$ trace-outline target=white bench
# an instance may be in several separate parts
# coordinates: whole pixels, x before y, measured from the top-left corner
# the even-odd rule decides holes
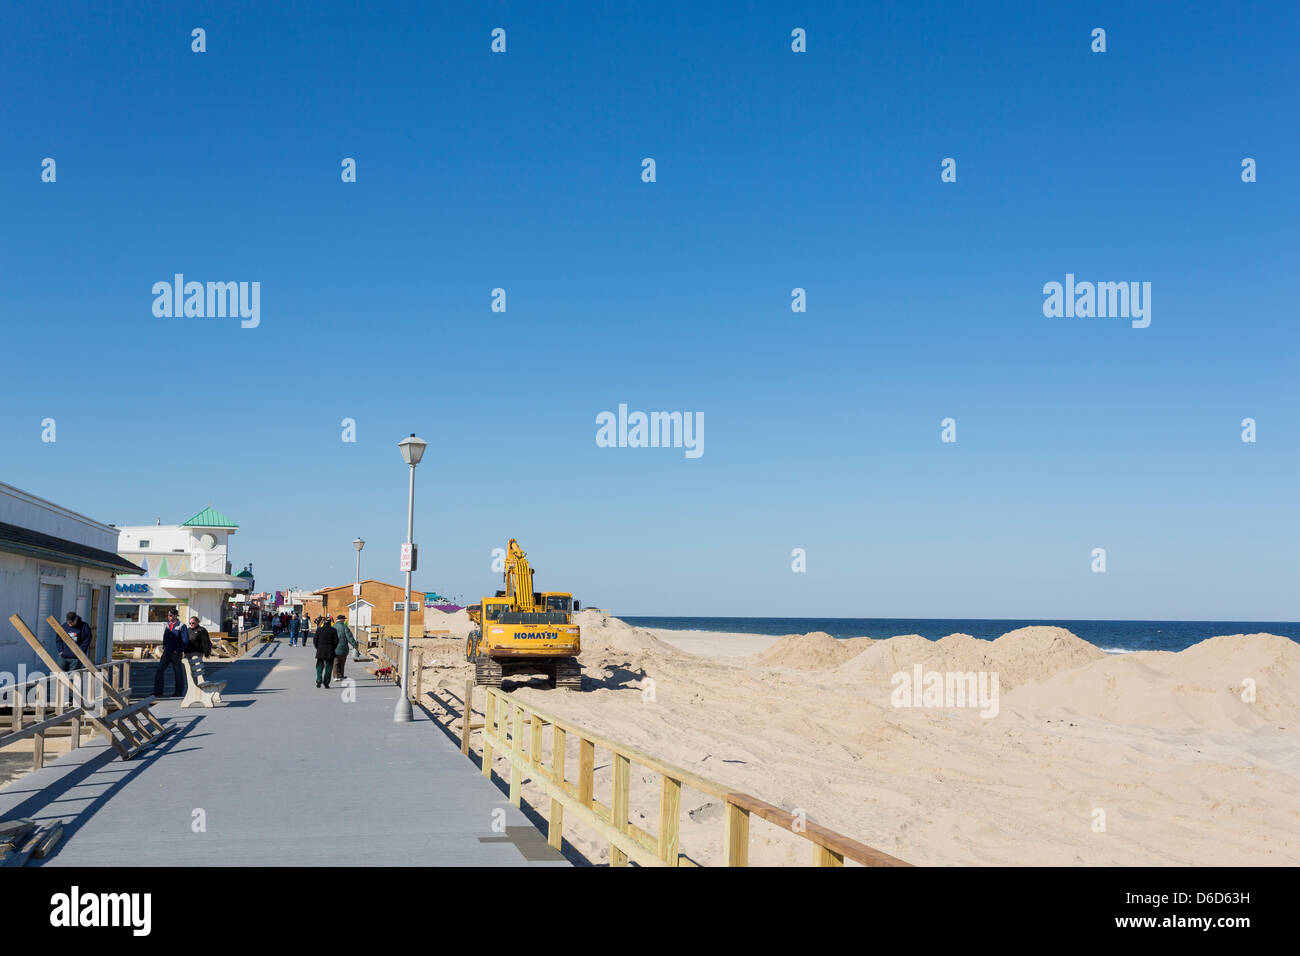
[[[227,682],[205,680],[203,661],[199,655],[183,656],[182,660],[187,680],[186,693],[180,705],[183,708],[194,706],[209,708],[222,704],[221,693]]]

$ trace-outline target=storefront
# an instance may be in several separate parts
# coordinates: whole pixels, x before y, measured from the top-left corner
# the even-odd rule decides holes
[[[92,659],[102,661],[111,655],[109,619],[113,606],[115,577],[125,583],[139,572],[115,553],[116,529],[0,482],[0,671],[14,676],[21,666],[34,674],[47,668],[6,619],[16,612],[50,652],[55,653],[57,636],[46,620],[52,616],[62,624],[68,611],[75,611],[89,625],[93,636]]]
[[[142,577],[119,579],[115,586],[114,641],[123,644],[158,643],[169,612],[175,611],[183,622],[195,615],[214,637],[227,631],[234,616],[233,601],[251,591],[252,576],[231,575],[228,557],[228,539],[239,527],[210,507],[178,526],[132,526],[120,528],[118,554],[141,569]]]

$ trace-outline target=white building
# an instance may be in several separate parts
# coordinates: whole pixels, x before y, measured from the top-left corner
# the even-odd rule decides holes
[[[142,577],[123,578],[117,582],[114,639],[118,643],[160,642],[168,611],[175,609],[183,622],[195,615],[214,637],[225,629],[223,625],[231,618],[230,601],[251,590],[252,578],[232,575],[228,554],[228,540],[239,526],[210,506],[181,525],[122,526],[117,545],[119,555],[142,572]]]
[[[68,611],[75,611],[89,624],[95,639],[91,658],[98,662],[111,657],[111,629],[115,576],[121,574],[125,582],[138,572],[117,554],[118,529],[71,511],[0,482],[0,670],[15,676],[21,664],[30,673],[48,670],[7,619],[16,612],[37,635],[48,650],[55,654],[56,638],[45,617],[52,616],[62,623]]]

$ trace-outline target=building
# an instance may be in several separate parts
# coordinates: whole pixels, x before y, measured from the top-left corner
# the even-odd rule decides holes
[[[141,571],[117,555],[118,529],[71,511],[0,482],[0,670],[16,676],[22,666],[29,672],[43,673],[48,669],[7,619],[16,612],[54,654],[56,636],[45,620],[50,615],[62,622],[67,611],[75,611],[89,624],[95,639],[92,657],[97,662],[111,657],[113,593],[117,574],[129,581]]]
[[[196,615],[214,638],[228,632],[233,599],[252,591],[252,576],[232,575],[228,552],[228,541],[239,526],[210,506],[179,525],[125,526],[120,529],[117,551],[124,559],[144,572],[142,577],[119,581],[115,598],[114,639],[120,643],[158,642],[169,610],[175,609],[183,621]]]
[[[322,613],[335,617],[340,613],[347,613],[349,622],[353,627],[369,625],[402,625],[404,616],[405,587],[367,578],[361,582],[361,593],[359,601],[354,598],[354,584],[318,589],[315,593],[321,597]],[[412,590],[411,595],[412,621],[422,623],[424,592]]]

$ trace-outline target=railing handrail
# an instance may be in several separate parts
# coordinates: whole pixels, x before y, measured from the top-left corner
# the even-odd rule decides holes
[[[748,865],[749,815],[754,814],[813,844],[816,866],[841,866],[846,858],[866,866],[911,866],[906,862],[750,795],[730,788],[558,716],[500,689],[488,687],[483,722],[483,774],[490,775],[494,746],[510,763],[509,799],[518,807],[521,796],[522,772],[526,769],[551,797],[548,843],[559,849],[564,806],[576,811],[582,820],[610,840],[610,865],[625,865],[629,858],[643,864],[677,866],[685,859],[678,850],[681,787],[687,786],[724,802],[724,853],[727,865]],[[660,832],[653,835],[633,825],[628,818],[631,763],[661,775]],[[597,745],[614,755],[614,794],[608,807],[594,799],[594,750]],[[580,777],[576,787],[566,779],[564,753],[570,731],[579,739]],[[472,724],[474,681],[467,679],[462,721],[462,752],[467,754]],[[552,726],[552,766],[548,768],[542,763],[542,724]],[[531,741],[523,741],[525,714],[531,726]]]
[[[92,719],[97,712],[84,704],[85,696],[71,684],[76,675],[91,675],[100,683],[96,707],[101,709],[105,686],[129,692],[130,680],[130,660],[121,659],[98,662],[91,668],[79,667],[73,671],[43,674],[18,684],[8,685],[0,692],[8,701],[10,711],[8,731],[0,731],[0,748],[33,737],[33,770],[44,767],[46,736],[49,731],[64,724],[70,724],[70,748],[79,748],[84,716]],[[34,686],[39,690],[36,700],[28,704],[23,689]],[[29,708],[35,712],[35,723],[27,726],[25,713]],[[56,692],[50,695],[51,686]]]
[[[43,682],[48,682],[52,679],[57,679],[53,673],[44,673],[38,676],[30,678],[22,683],[6,684],[0,687],[0,705],[3,705],[4,699],[8,695]],[[94,665],[94,671],[97,672],[112,668],[123,662],[110,660],[98,662]],[[66,672],[69,676],[81,673],[87,673],[87,669],[80,667],[72,671]]]

